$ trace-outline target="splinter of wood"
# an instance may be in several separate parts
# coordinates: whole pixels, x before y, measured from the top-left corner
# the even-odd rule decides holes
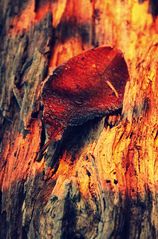
[[[83,52],[82,54],[81,54],[72,58],[62,65],[57,68],[56,69],[45,84],[43,89],[42,98],[44,106],[44,110],[43,117],[49,138],[55,141],[60,140],[65,130],[68,126],[77,126],[93,118],[103,116],[122,107],[123,97],[126,83],[129,77],[127,66],[121,51],[117,49],[109,47],[100,47]]]

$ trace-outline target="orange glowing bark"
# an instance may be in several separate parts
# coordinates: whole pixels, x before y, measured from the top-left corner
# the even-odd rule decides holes
[[[0,68],[0,136],[0,238],[86,238],[130,238],[158,238],[158,205],[157,201],[158,185],[158,91],[158,10],[157,1],[151,0],[142,1],[132,0],[100,0],[90,1],[86,0],[32,1],[7,1],[1,0],[0,5],[1,12],[0,17],[0,33],[1,37],[0,54],[1,61]],[[81,122],[74,127],[67,122],[77,113],[78,107],[69,112],[68,107],[55,99],[49,102],[50,90],[61,91],[60,99],[65,103],[63,88],[68,90],[68,97],[71,90],[76,100],[77,89],[85,90],[86,86],[91,89],[95,87],[96,71],[93,77],[88,78],[89,66],[106,63],[101,60],[99,51],[94,63],[88,57],[80,70],[74,65],[74,70],[68,75],[63,74],[59,82],[50,75],[56,67],[67,61],[73,63],[69,59],[88,50],[98,46],[108,46],[122,51],[127,64],[130,77],[125,88],[124,94],[122,114],[110,115]],[[67,129],[64,134],[59,129],[60,141],[50,142],[46,152],[42,151],[47,140],[45,125],[43,121],[46,117],[43,107],[42,90],[45,94],[44,105],[47,114],[52,105],[58,120],[51,119],[54,128],[55,123],[63,120]],[[106,102],[104,89],[100,88],[98,99],[92,97],[92,108],[97,105],[104,106]],[[110,87],[117,99],[118,87],[113,87],[113,83],[108,78],[106,87]],[[45,155],[37,161],[40,150]],[[87,116],[87,106],[81,113]],[[68,106],[73,103],[70,99]],[[53,127],[52,132],[57,132]],[[42,89],[50,84],[50,87]],[[112,75],[112,79],[117,79]],[[108,105],[112,103],[110,99]],[[101,70],[99,66],[99,75]]]

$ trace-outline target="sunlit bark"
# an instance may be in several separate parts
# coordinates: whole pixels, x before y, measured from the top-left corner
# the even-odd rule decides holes
[[[76,238],[104,238],[133,238],[158,238],[158,204],[157,200],[158,180],[158,90],[158,35],[157,4],[152,1],[121,0],[83,0],[35,1],[31,0],[21,1],[1,0],[0,5],[0,31],[1,36],[0,49],[0,178],[0,238],[53,238],[57,239]],[[125,91],[122,115],[104,117],[99,120],[93,120],[69,130],[58,144],[51,141],[43,157],[38,156],[47,140],[44,123],[42,119],[43,107],[41,99],[42,88],[48,77],[56,67],[75,55],[93,47],[107,45],[121,49],[127,62],[130,78]]]

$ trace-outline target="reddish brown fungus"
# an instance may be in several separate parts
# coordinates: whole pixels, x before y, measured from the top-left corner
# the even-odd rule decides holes
[[[62,136],[64,131],[67,127],[81,124],[91,119],[105,115],[118,109],[122,106],[123,97],[126,83],[129,76],[127,66],[122,53],[117,49],[109,47],[101,47],[92,49],[72,58],[62,65],[57,68],[49,78],[44,87],[42,97],[44,105],[44,113],[43,117],[47,128],[48,135],[50,139],[59,140]]]

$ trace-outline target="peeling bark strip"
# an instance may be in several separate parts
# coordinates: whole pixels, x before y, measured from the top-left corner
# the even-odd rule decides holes
[[[105,115],[118,109],[122,106],[122,102],[126,83],[129,77],[126,63],[122,54],[119,50],[108,47],[99,47],[85,52],[72,58],[67,62],[56,69],[45,84],[42,95],[44,106],[44,119],[45,123],[48,127],[48,134],[50,138],[57,140],[61,138],[65,129],[69,126],[79,125],[93,118]]]

